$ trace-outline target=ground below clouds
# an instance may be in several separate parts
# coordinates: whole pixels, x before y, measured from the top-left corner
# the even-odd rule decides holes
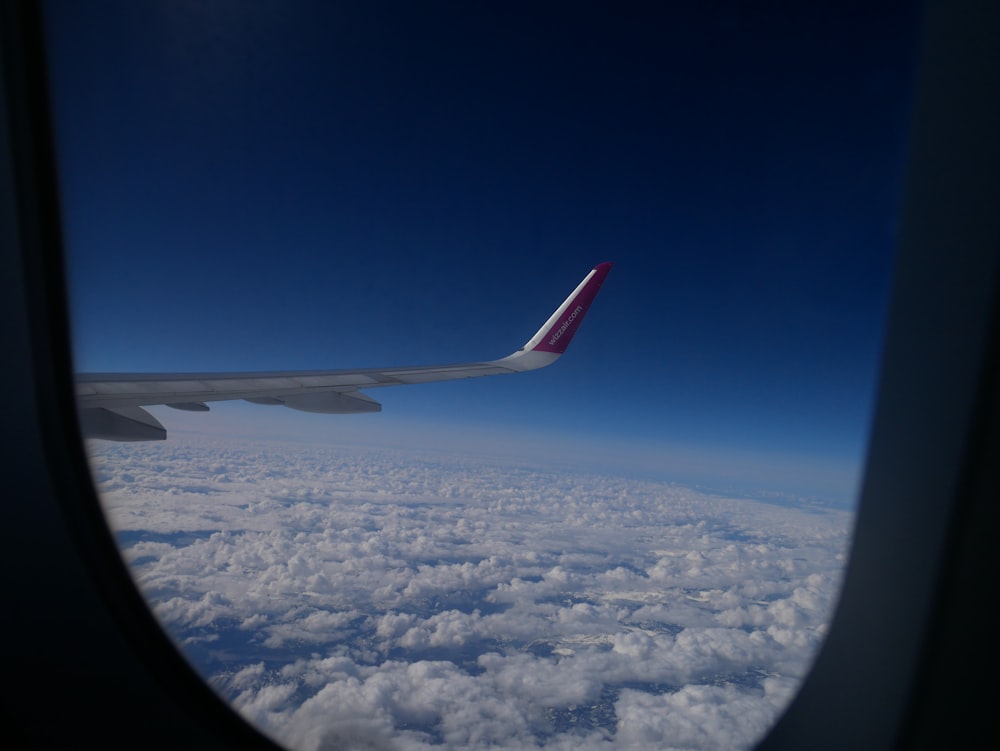
[[[217,691],[274,738],[295,749],[524,749],[728,749],[748,747],[763,734],[792,696],[821,641],[840,582],[852,515],[845,511],[714,497],[666,484],[599,475],[508,466],[465,457],[185,436],[160,444],[91,444],[94,472],[106,511],[134,575],[158,617]]]

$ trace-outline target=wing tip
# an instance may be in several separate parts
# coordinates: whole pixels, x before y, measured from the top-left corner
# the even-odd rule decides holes
[[[603,283],[614,264],[613,262],[603,262],[596,265],[532,339],[526,349],[530,351],[551,353],[559,355],[563,354],[572,340]]]

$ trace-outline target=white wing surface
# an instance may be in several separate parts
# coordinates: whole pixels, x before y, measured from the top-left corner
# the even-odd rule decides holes
[[[381,411],[381,405],[361,390],[388,386],[425,383],[522,372],[547,366],[559,358],[568,346],[611,268],[612,263],[603,263],[593,268],[574,290],[524,346],[512,354],[497,360],[461,364],[318,371],[245,373],[105,374],[77,374],[76,389],[82,430],[85,436],[120,441],[164,440],[167,430],[143,406],[164,405],[183,410],[209,411],[207,402],[240,399],[259,404],[281,405],[302,411],[339,414]]]

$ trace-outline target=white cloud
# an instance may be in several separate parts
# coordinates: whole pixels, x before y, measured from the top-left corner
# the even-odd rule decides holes
[[[106,511],[136,578],[161,620],[189,650],[190,659],[246,717],[294,748],[317,749],[355,742],[359,747],[405,749],[446,748],[737,748],[750,746],[790,699],[819,644],[836,595],[851,518],[847,512],[715,497],[662,483],[476,462],[467,457],[414,456],[390,451],[200,438],[157,444],[94,444],[94,462]]]

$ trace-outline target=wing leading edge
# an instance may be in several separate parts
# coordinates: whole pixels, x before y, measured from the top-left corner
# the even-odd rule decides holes
[[[83,434],[89,437],[120,441],[164,440],[167,431],[143,406],[164,405],[183,410],[209,411],[206,402],[242,399],[258,404],[280,405],[303,411],[336,414],[381,412],[381,405],[361,390],[388,386],[435,382],[522,372],[545,367],[558,359],[567,348],[612,266],[607,261],[593,268],[535,334],[516,352],[497,360],[461,364],[343,370],[253,373],[95,374],[77,374],[76,393]]]

